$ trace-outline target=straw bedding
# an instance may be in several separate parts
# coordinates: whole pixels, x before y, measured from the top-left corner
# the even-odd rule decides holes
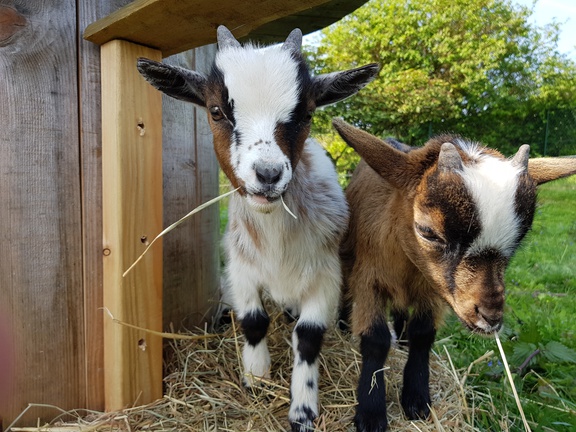
[[[200,341],[172,340],[166,345],[165,382],[164,397],[152,404],[110,413],[67,413],[47,428],[13,428],[14,431],[152,431],[288,431],[289,388],[292,362],[291,335],[293,324],[287,324],[281,314],[272,317],[268,339],[272,360],[272,378],[260,388],[246,390],[241,383],[240,363],[242,339],[235,321],[220,332]],[[468,423],[466,409],[459,380],[447,361],[433,354],[431,358],[431,392],[433,411],[431,418],[425,421],[409,421],[404,417],[399,403],[403,368],[407,355],[406,350],[396,347],[391,350],[386,365],[389,431],[474,431]],[[356,384],[361,362],[357,341],[349,335],[336,330],[327,332],[320,360],[320,415],[316,424],[316,431],[354,431],[353,422]]]

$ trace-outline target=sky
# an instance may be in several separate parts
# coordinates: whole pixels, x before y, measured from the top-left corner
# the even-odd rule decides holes
[[[558,45],[558,50],[562,53],[569,54],[571,58],[576,60],[576,0],[538,0],[534,9],[534,12],[531,18],[532,22],[540,26],[550,23],[556,19],[557,22],[562,23],[560,38]],[[514,0],[515,3],[531,7],[534,0]]]

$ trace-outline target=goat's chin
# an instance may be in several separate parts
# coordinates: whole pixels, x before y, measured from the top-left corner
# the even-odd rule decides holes
[[[270,199],[265,197],[261,195],[247,195],[246,199],[249,205],[256,211],[260,213],[268,214],[272,212],[280,206],[280,198],[271,201]]]

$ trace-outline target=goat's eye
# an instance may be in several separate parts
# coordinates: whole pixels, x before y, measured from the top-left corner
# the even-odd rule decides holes
[[[313,111],[308,111],[304,119],[305,121],[305,123],[310,123],[312,119],[313,113]]]
[[[428,241],[440,244],[444,244],[445,242],[439,235],[435,233],[433,229],[427,226],[419,225],[421,224],[416,223],[415,228],[418,234],[423,238]]]
[[[212,106],[214,107],[210,107],[209,110],[211,116],[214,121],[218,121],[223,119],[224,117],[224,115],[221,109],[217,106]]]

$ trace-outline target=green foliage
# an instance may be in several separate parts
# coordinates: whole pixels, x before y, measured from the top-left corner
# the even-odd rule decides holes
[[[510,155],[523,143],[537,144],[550,140],[550,154],[576,153],[576,64],[556,51],[559,24],[538,28],[527,22],[532,10],[512,4],[509,0],[373,0],[324,31],[321,45],[310,48],[308,54],[317,73],[339,70],[372,62],[380,62],[382,69],[377,80],[354,97],[319,112],[314,125],[318,132],[330,131],[330,117],[339,116],[379,136],[392,135],[412,145],[422,144],[431,133],[453,131],[495,147]],[[559,121],[560,130],[546,132],[546,120],[550,121],[550,112],[553,119]],[[540,153],[544,152],[543,144],[535,148]]]

